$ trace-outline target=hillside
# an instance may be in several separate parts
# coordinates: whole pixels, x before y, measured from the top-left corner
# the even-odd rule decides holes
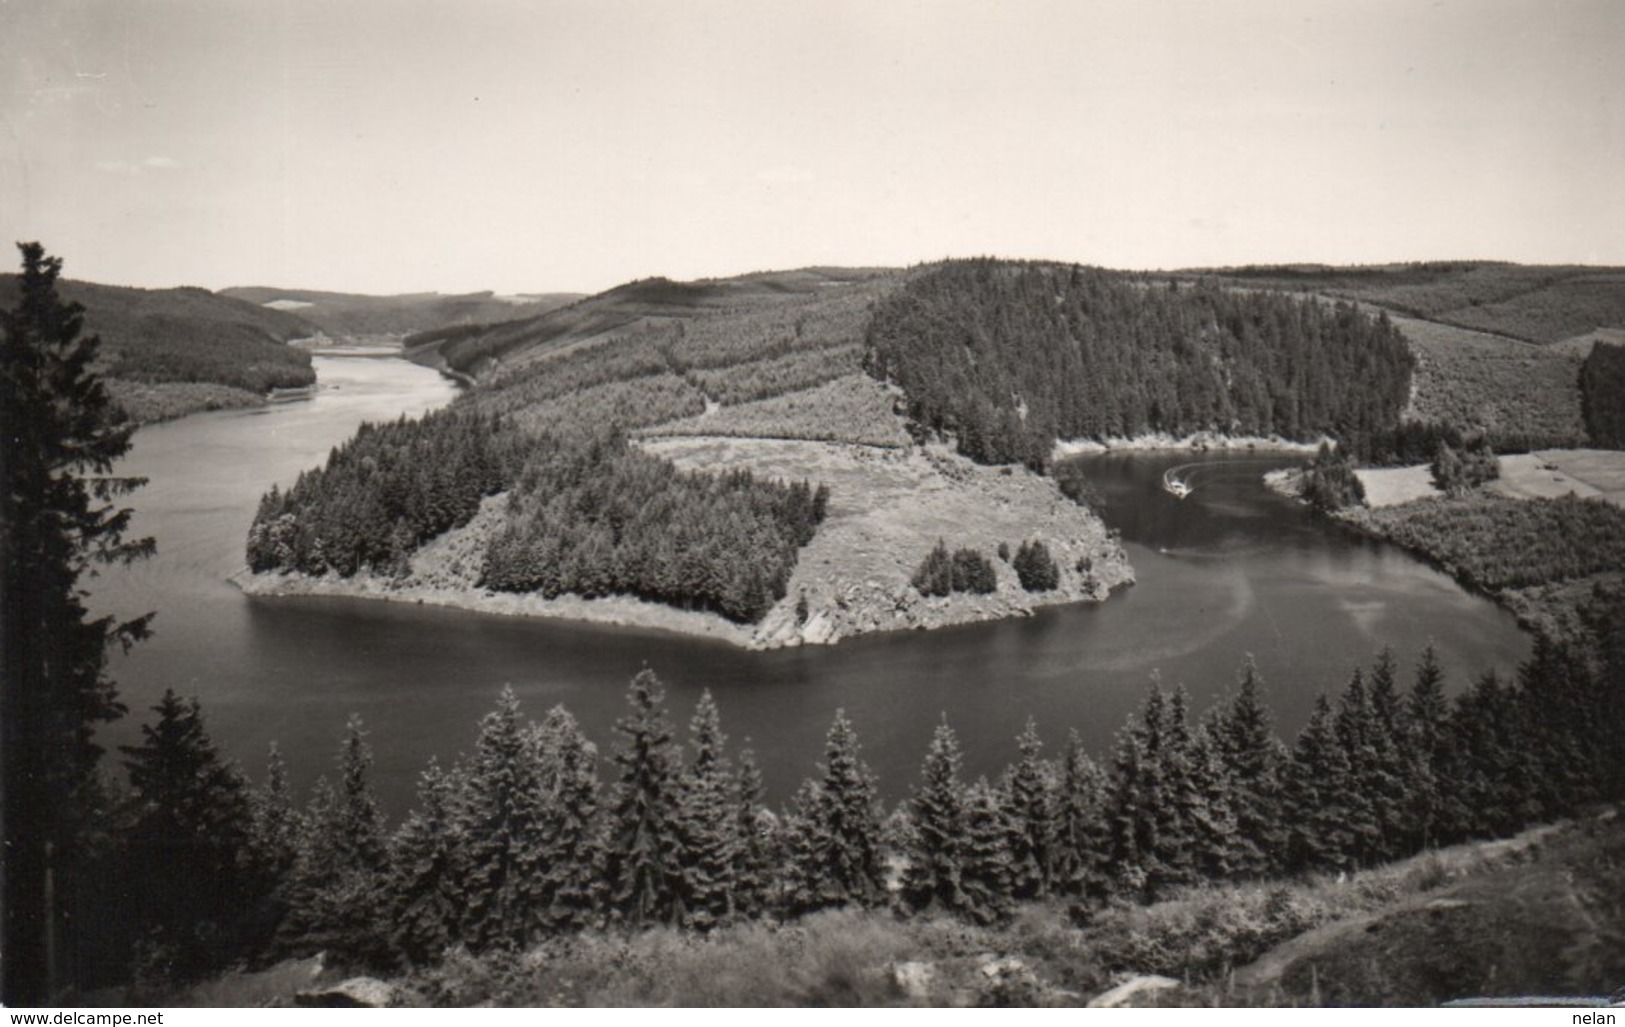
[[[270,389],[305,387],[315,382],[308,353],[286,344],[314,333],[312,325],[297,316],[195,288],[149,290],[67,281],[60,288],[65,299],[85,306],[85,330],[101,337],[100,363],[114,397],[136,421],[162,420],[195,410],[255,404]],[[0,307],[15,302],[16,275],[0,276]]]
[[[804,269],[799,271],[758,273],[727,279],[676,282],[660,277],[631,282],[538,316],[506,320],[502,324],[466,325],[420,333],[406,340],[412,358],[469,374],[485,374],[497,366],[521,365],[537,358],[642,329],[679,324],[691,318],[745,310],[816,295],[823,290],[886,280],[890,272],[864,269]]]
[[[1625,407],[1625,393],[1603,388],[1597,375],[1582,376],[1580,366],[1598,342],[1618,342],[1625,329],[1625,268],[1523,265],[1488,262],[1433,262],[1341,268],[1314,265],[1229,268],[1179,273],[1185,281],[1217,281],[1235,287],[1287,290],[1352,301],[1391,312],[1418,356],[1416,383],[1405,418],[1448,424],[1465,431],[1486,432],[1497,448],[1518,451],[1539,447],[1570,446],[1598,441],[1598,427]]]
[[[308,289],[260,287],[235,287],[222,290],[221,294],[269,309],[290,312],[335,339],[397,337],[452,325],[486,324],[531,318],[579,299],[579,294],[553,293],[498,296],[488,291],[458,295],[427,293],[380,296],[342,293]]]
[[[1428,262],[1344,268],[1311,265],[1215,269],[1181,272],[1182,276],[1217,279],[1246,286],[1314,293],[1367,303],[1409,316],[1501,335],[1539,345],[1550,345],[1585,336],[1596,329],[1625,327],[1625,268],[1526,265],[1492,262]]]
[[[832,641],[862,632],[931,626],[1024,613],[1043,603],[1098,599],[1132,578],[1119,547],[1095,515],[1065,498],[1047,477],[978,467],[952,454],[916,445],[904,429],[893,391],[861,374],[862,341],[872,306],[898,279],[891,274],[816,270],[699,283],[637,282],[530,321],[413,339],[414,355],[480,371],[479,382],[430,433],[468,415],[489,418],[499,465],[491,481],[470,481],[440,502],[431,468],[414,455],[418,431],[390,425],[373,432],[366,445],[386,447],[368,461],[347,457],[270,502],[258,521],[245,588],[258,592],[344,592],[534,615],[606,620],[701,633],[756,648]],[[1065,560],[1056,588],[1032,594],[1005,567],[993,594],[926,598],[910,587],[911,572],[940,539],[989,554],[1037,535]],[[803,486],[819,499],[810,528],[791,494]],[[346,467],[383,468],[384,480],[366,484]],[[460,511],[446,522],[423,515],[434,508]]]
[[[669,628],[762,648],[1020,614],[1046,603],[1101,599],[1133,577],[1121,550],[1092,511],[1065,498],[1045,471],[1058,440],[1208,432],[1312,441],[1326,435],[1367,456],[1432,445],[1437,431],[1488,431],[1501,447],[1576,445],[1597,405],[1582,394],[1581,362],[1572,347],[1545,347],[1384,311],[1329,291],[1377,293],[1363,270],[1284,276],[1289,292],[1215,275],[1191,282],[1050,264],[976,260],[927,265],[905,272],[817,269],[686,283],[657,278],[633,282],[534,317],[444,328],[408,337],[407,354],[475,383],[450,411],[418,426],[380,426],[359,449],[268,502],[256,524],[246,588],[259,593],[335,592]],[[914,574],[939,542],[975,561],[1037,541],[1057,563],[1052,587],[1028,591],[1007,563],[990,563],[984,584],[938,597],[921,593]],[[449,432],[481,441],[471,474],[437,471],[426,440]],[[1433,286],[1413,307],[1448,306],[1437,274],[1391,288]],[[789,490],[828,495],[809,514]],[[1599,365],[1587,380],[1612,382],[1613,367]]]

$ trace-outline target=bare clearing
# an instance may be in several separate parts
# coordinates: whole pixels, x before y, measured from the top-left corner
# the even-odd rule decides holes
[[[1434,485],[1430,468],[1426,464],[1411,467],[1359,469],[1356,473],[1365,491],[1366,504],[1375,509],[1442,495],[1441,491]]]
[[[1023,469],[979,466],[938,446],[890,450],[802,441],[715,439],[647,439],[645,448],[684,467],[712,471],[746,468],[757,474],[786,479],[807,478],[830,486],[829,516],[802,554],[786,595],[756,629],[753,644],[763,647],[829,642],[860,633],[936,626],[1026,614],[1042,604],[1104,599],[1112,589],[1133,580],[1124,552],[1096,516],[1064,497],[1052,481]],[[992,558],[1000,541],[1014,549],[1022,540],[1043,539],[1061,568],[1061,586],[1053,592],[1032,595],[1021,588],[1011,567],[994,558],[998,591],[984,596],[923,597],[908,583],[915,569],[940,538],[951,548],[972,546]],[[797,607],[804,596],[807,616],[802,620]]]
[[[1501,479],[1490,486],[1496,491],[1515,498],[1553,498],[1571,493],[1582,498],[1598,496],[1617,505],[1625,505],[1625,452],[1608,450],[1576,449],[1572,450],[1544,450],[1529,454],[1500,457]]]

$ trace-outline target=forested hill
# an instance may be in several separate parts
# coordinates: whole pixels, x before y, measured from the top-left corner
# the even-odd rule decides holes
[[[286,345],[291,340],[316,334],[313,326],[297,316],[196,288],[148,290],[65,280],[61,285],[62,296],[85,307],[85,330],[101,337],[100,363],[118,400],[140,421],[167,414],[166,410],[149,410],[155,386],[213,390],[209,402],[220,402],[219,390],[233,390],[248,400],[271,389],[305,386],[315,381],[308,353]],[[16,301],[17,276],[0,275],[0,307],[11,307]]]
[[[263,287],[236,287],[222,290],[222,294],[273,310],[292,312],[332,338],[402,336],[453,325],[483,324],[531,318],[581,299],[580,293],[541,293],[499,297],[490,291],[456,295],[425,293],[377,296],[312,290]]]
[[[1260,266],[1182,272],[1182,277],[1218,280],[1232,285],[1292,291],[1304,291],[1376,305],[1401,314],[1543,345],[1581,341],[1599,329],[1625,327],[1625,267],[1527,265],[1482,261],[1427,262],[1340,268],[1320,265]]]
[[[426,363],[442,362],[452,369],[472,375],[484,374],[499,366],[510,368],[587,344],[600,342],[645,328],[670,326],[698,317],[710,317],[754,309],[847,286],[883,280],[893,272],[871,269],[812,268],[792,271],[754,273],[726,279],[679,282],[660,277],[636,280],[541,315],[489,324],[454,325],[413,335],[406,340],[410,356]]]
[[[950,262],[921,269],[877,305],[867,335],[870,373],[903,386],[911,418],[930,429],[954,434],[963,453],[981,462],[1045,464],[1056,439],[1122,437],[1160,431],[1180,435],[1201,430],[1305,439],[1331,434],[1360,448],[1364,441],[1395,426],[1407,399],[1414,360],[1404,338],[1384,317],[1364,315],[1351,305],[1202,283],[1183,285],[1073,266],[974,260]]]

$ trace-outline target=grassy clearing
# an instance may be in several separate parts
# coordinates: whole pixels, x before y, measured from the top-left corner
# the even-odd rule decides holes
[[[1586,438],[1579,386],[1579,361],[1569,352],[1536,348],[1504,338],[1428,321],[1395,317],[1394,322],[1415,348],[1420,361],[1413,380],[1412,397],[1403,417],[1454,424],[1465,430],[1484,430],[1497,442],[1521,443],[1526,440],[1537,445],[1578,445]]]
[[[1366,506],[1373,508],[1389,507],[1422,499],[1438,497],[1442,494],[1433,481],[1430,468],[1426,465],[1408,467],[1359,469],[1355,472],[1365,491]]]

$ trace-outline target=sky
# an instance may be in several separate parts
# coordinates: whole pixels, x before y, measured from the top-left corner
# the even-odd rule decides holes
[[[957,255],[1045,258],[1124,268],[1471,258],[1625,265],[1625,4],[1617,0],[975,0],[0,0],[0,234],[43,242],[73,278],[146,287],[268,285],[364,292],[592,292],[650,274],[685,279],[816,265],[901,266]]]

